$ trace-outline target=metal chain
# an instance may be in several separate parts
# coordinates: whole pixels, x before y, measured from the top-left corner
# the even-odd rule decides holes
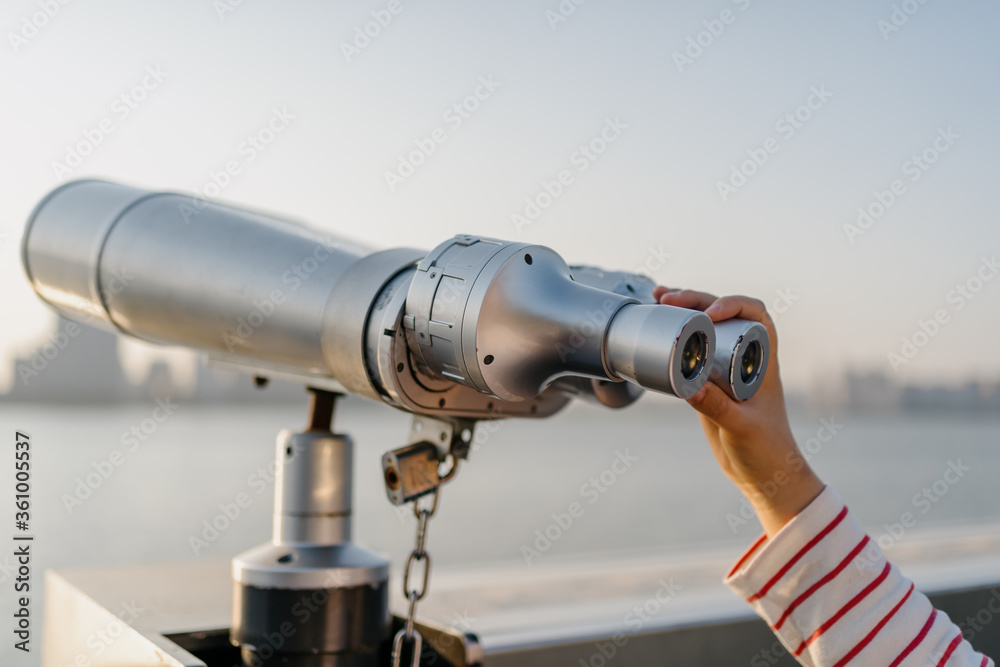
[[[410,602],[405,626],[394,636],[392,658],[392,667],[400,667],[402,651],[404,640],[413,644],[412,653],[412,667],[419,667],[423,638],[414,626],[414,622],[417,602],[428,593],[431,565],[431,559],[425,548],[428,521],[437,511],[440,490],[439,486],[433,493],[433,499],[430,508],[421,508],[418,500],[414,501],[413,507],[417,522],[416,547],[409,555],[404,572],[403,585],[404,597]],[[420,590],[410,588],[411,573],[418,562],[422,562],[424,569]]]

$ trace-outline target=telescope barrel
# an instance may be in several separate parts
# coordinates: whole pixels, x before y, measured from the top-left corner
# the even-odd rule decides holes
[[[286,221],[170,193],[153,193],[101,181],[75,181],[60,187],[38,205],[28,223],[23,244],[23,263],[34,289],[62,315],[151,342],[197,349],[221,358],[243,358],[317,374],[329,374],[321,337],[327,300],[338,278],[369,251]]]

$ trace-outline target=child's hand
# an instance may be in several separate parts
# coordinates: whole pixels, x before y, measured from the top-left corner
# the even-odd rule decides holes
[[[740,296],[717,297],[702,292],[656,287],[653,295],[663,304],[704,311],[715,323],[735,317],[759,322],[765,326],[770,338],[770,360],[762,386],[753,398],[743,403],[733,400],[711,381],[688,402],[699,412],[704,431],[722,470],[744,494],[753,506],[767,534],[771,537],[819,495],[824,486],[803,458],[791,433],[780,379],[777,354],[778,344],[775,327],[763,304],[758,300]]]

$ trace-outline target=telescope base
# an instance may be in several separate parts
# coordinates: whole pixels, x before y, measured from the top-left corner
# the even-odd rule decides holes
[[[241,650],[229,641],[233,599],[229,560],[208,560],[137,566],[119,566],[46,572],[44,629],[41,667],[58,667],[83,663],[95,667],[227,667],[241,664]],[[482,652],[476,636],[438,625],[417,622],[417,626],[425,638],[421,664],[437,667],[473,667],[481,664]],[[321,662],[274,662],[285,667],[353,665],[357,663],[333,661]],[[390,665],[391,646],[386,643],[376,651],[374,665]],[[392,634],[402,627],[402,619],[392,616]],[[95,642],[101,642],[101,652],[94,651]]]
[[[388,616],[387,602],[388,598],[387,581],[376,586],[366,585],[349,588],[317,589],[284,589],[237,586],[236,600],[242,624],[238,631],[233,631],[233,641],[242,646],[243,664],[255,667],[379,667],[380,636],[370,636],[373,630],[384,628],[384,621]]]

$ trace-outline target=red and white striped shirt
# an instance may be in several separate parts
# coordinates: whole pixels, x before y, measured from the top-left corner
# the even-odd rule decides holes
[[[844,665],[939,666],[995,667],[992,660],[975,651],[945,614],[934,609],[928,599],[886,558],[830,487],[770,540],[762,536],[737,563],[724,582],[744,598],[769,625],[792,655],[808,667],[839,667]]]

